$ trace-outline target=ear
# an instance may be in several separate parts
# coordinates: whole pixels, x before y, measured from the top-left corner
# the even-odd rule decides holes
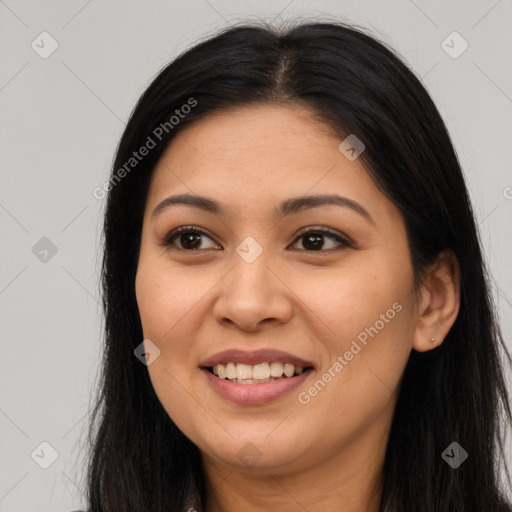
[[[446,250],[441,252],[436,260],[428,269],[420,287],[420,295],[417,312],[418,316],[412,348],[419,352],[424,352],[440,345],[443,341],[456,320],[460,306],[460,270],[456,256],[452,251]]]

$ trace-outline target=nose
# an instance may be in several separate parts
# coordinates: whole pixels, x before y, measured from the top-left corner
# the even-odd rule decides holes
[[[213,312],[216,319],[227,327],[240,329],[251,332],[288,322],[292,315],[293,311],[292,293],[277,268],[263,250],[261,255],[250,263],[238,255],[234,256],[233,267],[219,284],[218,292],[219,296],[214,306]]]

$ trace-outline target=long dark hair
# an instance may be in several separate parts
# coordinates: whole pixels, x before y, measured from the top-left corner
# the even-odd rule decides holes
[[[140,98],[128,122],[118,148],[109,183],[101,190],[108,191],[105,217],[102,285],[105,320],[105,349],[98,392],[90,420],[87,492],[91,512],[158,512],[183,511],[188,493],[195,491],[205,507],[207,491],[199,450],[172,422],[154,393],[146,367],[134,355],[134,350],[144,339],[134,291],[144,209],[151,173],[168,144],[182,128],[218,109],[258,103],[294,103],[308,106],[343,137],[353,133],[367,146],[361,158],[376,185],[400,210],[405,220],[415,276],[419,284],[423,271],[445,248],[454,252],[460,265],[461,305],[459,314],[443,345],[427,353],[412,352],[404,374],[389,437],[382,474],[383,495],[380,510],[427,512],[510,510],[501,490],[499,469],[504,443],[503,420],[512,420],[500,355],[511,361],[499,329],[475,220],[461,168],[443,120],[419,79],[393,51],[360,28],[341,23],[321,21],[279,29],[258,22],[225,29],[183,53],[160,72]],[[455,470],[440,457],[451,442],[458,442],[468,453],[468,459]],[[130,160],[142,146],[151,147],[144,158]]]

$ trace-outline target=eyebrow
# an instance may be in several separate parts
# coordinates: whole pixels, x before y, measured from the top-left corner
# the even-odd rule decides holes
[[[361,215],[370,223],[375,226],[375,222],[367,210],[360,204],[352,199],[335,194],[324,194],[322,195],[311,195],[284,200],[275,210],[274,214],[277,219],[281,219],[291,214],[328,205],[334,205],[349,208]],[[225,215],[225,210],[219,203],[212,199],[202,196],[191,194],[180,194],[178,195],[170,196],[161,201],[154,209],[152,215],[154,217],[169,207],[175,205],[185,205],[200,209],[214,214]]]

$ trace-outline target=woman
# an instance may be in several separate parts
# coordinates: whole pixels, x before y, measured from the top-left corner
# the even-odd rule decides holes
[[[190,49],[163,69],[140,98],[122,137],[109,184],[104,228],[105,246],[102,277],[106,323],[106,349],[100,390],[92,419],[88,487],[90,511],[209,511],[311,510],[376,511],[511,511],[500,487],[499,456],[502,452],[500,418],[512,419],[498,350],[505,349],[495,316],[475,222],[462,172],[444,123],[420,81],[392,51],[360,29],[337,23],[301,24],[282,32],[262,25],[232,27]]]

